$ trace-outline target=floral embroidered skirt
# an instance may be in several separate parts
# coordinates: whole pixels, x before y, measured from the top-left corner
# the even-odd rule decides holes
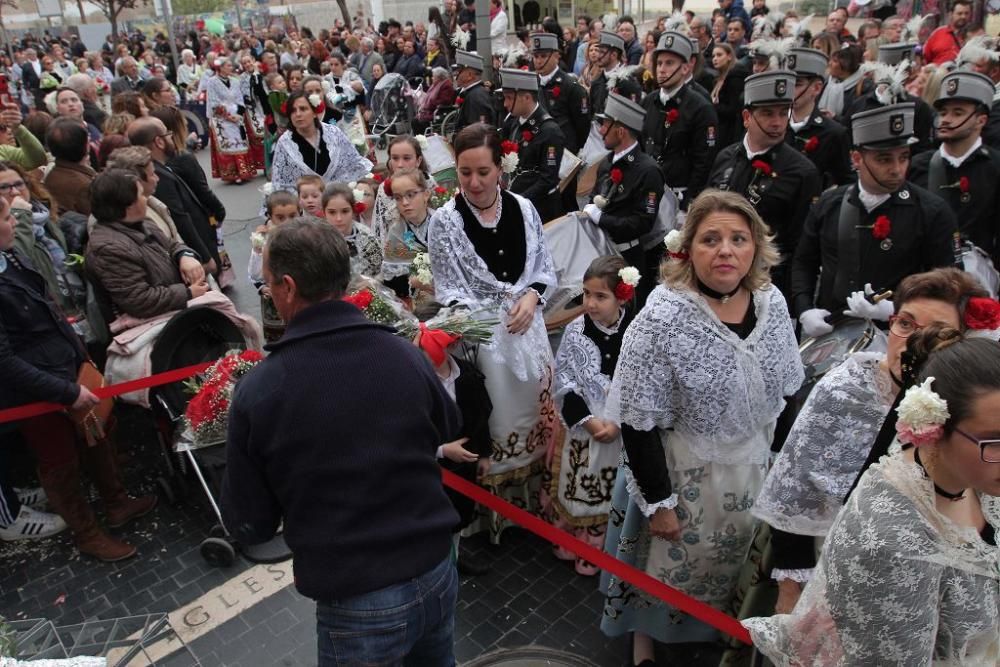
[[[216,118],[209,118],[212,176],[227,182],[232,182],[239,179],[245,181],[255,178],[259,169],[251,153],[245,125],[226,121]]]
[[[766,464],[723,464],[704,461],[694,455],[684,439],[670,431],[665,446],[668,468],[679,503],[676,509],[682,534],[678,542],[651,537],[648,531],[648,521],[629,495],[624,474],[619,470],[613,494],[605,545],[607,552],[688,595],[730,614],[740,573],[749,551],[756,523],[750,510],[766,476]],[[606,573],[602,573],[601,588],[606,597],[601,628],[606,635],[613,636],[635,631],[647,634],[664,643],[716,641],[720,635],[715,629],[654,598]]]

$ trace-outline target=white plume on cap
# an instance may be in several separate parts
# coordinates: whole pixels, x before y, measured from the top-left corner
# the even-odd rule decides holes
[[[802,41],[803,34],[808,28],[809,24],[815,15],[811,13],[797,22],[788,35],[798,42]]]
[[[775,25],[771,19],[766,15],[758,15],[752,19],[753,28],[751,34],[751,42],[766,38],[773,38],[775,30]]]
[[[514,68],[518,67],[518,59],[523,56],[527,57],[528,53],[526,48],[521,40],[517,40],[515,44],[507,50],[503,55],[503,61],[504,65]]]
[[[665,23],[665,31],[676,31],[688,35],[690,34],[690,29],[685,16],[683,12],[675,10]]]
[[[619,16],[617,14],[609,13],[602,16],[601,20],[604,25],[604,30],[610,31],[614,31],[617,26],[619,20]]]
[[[904,59],[895,65],[878,62],[867,62],[861,65],[861,69],[865,74],[872,73],[871,77],[876,86],[876,97],[883,106],[894,104],[905,90],[904,86],[908,76],[911,63],[908,59]]]
[[[470,33],[464,30],[457,25],[451,39],[452,45],[460,49],[465,50],[471,37]]]
[[[998,44],[996,39],[985,35],[980,35],[969,39],[959,52],[956,63],[959,68],[968,64],[975,64],[985,59],[992,62],[1000,61],[1000,53],[997,49]]]
[[[915,16],[906,23],[901,33],[900,43],[918,42],[919,32],[923,24],[932,15],[928,14],[921,16]]]
[[[774,69],[782,68],[790,50],[796,45],[795,39],[791,37],[781,39],[771,38],[762,38],[755,41],[749,45],[754,55],[761,55],[769,57],[770,68]]]

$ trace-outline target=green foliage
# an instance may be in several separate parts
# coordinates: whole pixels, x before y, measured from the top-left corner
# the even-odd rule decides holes
[[[172,7],[174,15],[207,14],[222,11],[229,8],[232,3],[227,0],[172,0]]]

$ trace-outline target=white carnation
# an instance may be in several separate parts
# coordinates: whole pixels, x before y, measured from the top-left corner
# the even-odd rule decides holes
[[[666,236],[664,240],[665,245],[668,251],[674,253],[680,252],[682,248],[683,234],[678,230],[671,230]]]
[[[504,173],[511,174],[517,169],[519,162],[519,158],[517,153],[509,153],[504,155],[501,160],[501,166]]]
[[[357,181],[352,181],[348,183],[348,187],[352,189],[356,189],[357,185]]]
[[[416,272],[416,277],[418,281],[424,285],[430,285],[433,281],[432,275],[430,271],[425,269],[421,269]]]
[[[599,209],[603,210],[609,202],[604,196],[596,195],[593,202]]]
[[[308,100],[310,104],[314,109],[319,106],[322,102],[322,98],[318,93],[313,93],[308,96]]]
[[[266,240],[266,236],[259,232],[255,232],[251,234],[251,245],[254,250],[260,250],[264,247]]]
[[[352,189],[353,195],[356,202],[360,202],[364,201],[365,197],[365,192],[358,189]]]
[[[421,134],[417,134],[415,138],[416,142],[420,147],[422,151],[427,150],[428,146],[428,140],[426,136]]]
[[[632,266],[628,266],[618,271],[618,275],[625,284],[635,287],[640,282],[641,275],[638,269]]]
[[[931,387],[934,377],[928,377],[921,385],[912,387],[908,389],[897,410],[900,421],[914,430],[919,430],[929,426],[945,424],[950,415],[946,401],[939,396]]]

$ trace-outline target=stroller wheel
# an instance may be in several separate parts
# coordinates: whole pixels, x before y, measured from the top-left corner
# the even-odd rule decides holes
[[[204,539],[200,547],[200,552],[204,560],[210,565],[214,567],[229,567],[235,562],[235,550],[232,544],[225,539],[217,537],[211,537]]]
[[[217,524],[213,525],[209,532],[209,535],[214,538],[226,538],[226,532],[222,524]]]

